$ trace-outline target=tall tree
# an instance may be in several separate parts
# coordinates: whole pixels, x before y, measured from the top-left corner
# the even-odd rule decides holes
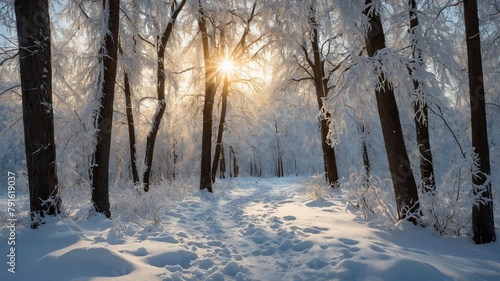
[[[319,110],[323,111],[323,100],[327,97],[329,89],[328,86],[328,78],[330,77],[325,75],[325,59],[322,55],[322,51],[320,47],[318,28],[319,25],[316,20],[316,10],[314,4],[311,4],[308,18],[312,33],[310,37],[313,55],[313,60],[310,59],[305,45],[301,46],[308,64],[312,70],[312,77],[316,93],[317,101]],[[334,147],[328,141],[328,121],[330,114],[326,111],[320,120],[321,140],[326,176],[329,185],[333,187],[335,186],[339,179],[335,153]]]
[[[132,179],[135,185],[139,183],[139,176],[137,164],[137,157],[135,124],[134,119],[132,100],[133,93],[130,78],[132,73],[140,73],[141,69],[135,65],[133,66],[129,63],[140,55],[137,50],[137,39],[139,36],[137,28],[140,16],[139,15],[140,11],[137,0],[132,0],[130,3],[130,7],[127,7],[126,3],[122,3],[120,10],[127,20],[121,22],[121,31],[118,48],[121,59],[123,72],[123,89],[125,100],[125,112],[127,123],[129,142],[130,168]],[[130,50],[124,51],[123,46],[127,47],[130,46]]]
[[[120,0],[105,0],[103,3],[103,9],[105,17],[105,27],[108,31],[105,36],[103,44],[100,50],[100,55],[101,71],[99,75],[97,96],[99,105],[95,117],[97,131],[96,136],[97,142],[91,167],[92,185],[92,201],[96,212],[103,213],[107,218],[111,217],[109,198],[109,162],[113,116],[114,90],[115,86],[117,67],[118,39],[119,18],[120,4]]]
[[[433,161],[429,138],[428,115],[428,106],[425,95],[418,79],[414,77],[413,80],[414,91],[416,95],[416,99],[414,103],[416,135],[419,154],[419,158],[421,177],[421,184],[423,192],[429,192],[435,190],[435,183]],[[420,30],[417,12],[416,0],[409,0],[410,10],[409,9],[410,25],[410,34],[412,50],[412,57],[414,61],[414,67],[411,71],[413,75],[414,68],[418,71],[423,71],[423,66],[422,53],[419,40]]]
[[[218,164],[221,158],[222,146],[222,140],[224,128],[225,119],[227,108],[227,102],[229,90],[229,73],[224,73],[224,78],[222,90],[221,95],[222,100],[221,103],[221,113],[217,135],[216,148],[213,161],[211,174],[213,183],[215,182],[216,174],[218,168]],[[222,172],[222,166],[221,168],[221,174]]]
[[[467,49],[469,88],[471,116],[472,143],[478,158],[479,173],[472,176],[473,188],[474,195],[480,197],[481,201],[474,204],[472,211],[472,217],[473,239],[477,244],[481,244],[496,241],[496,237],[494,225],[494,219],[491,182],[489,182],[490,170],[490,163],[485,100],[482,60],[481,53],[481,45],[477,5],[477,0],[464,0],[465,33]]]
[[[22,94],[23,117],[26,159],[28,174],[28,181],[30,197],[30,209],[33,228],[37,228],[41,222],[40,218],[46,215],[57,215],[60,210],[60,200],[58,190],[58,180],[56,166],[56,150],[54,132],[52,97],[51,39],[50,28],[49,5],[47,0],[43,1],[15,0],[15,10],[19,51]]]
[[[143,176],[144,191],[148,192],[150,183],[150,176],[153,157],[154,147],[161,120],[166,109],[165,90],[165,70],[164,61],[166,46],[171,35],[178,16],[187,1],[183,0],[179,3],[173,1],[171,5],[171,16],[166,28],[161,35],[157,37],[157,58],[158,56],[157,65],[157,92],[158,100],[157,109],[154,116],[151,128],[146,141],[145,164],[145,170]]]
[[[126,69],[123,70],[124,80],[124,91],[127,123],[129,139],[129,144],[130,156],[131,160],[130,162],[133,182],[136,184],[139,182],[139,177],[137,167],[136,143],[135,128],[132,106],[132,93],[129,76],[129,71]],[[123,56],[123,50],[119,44],[119,51],[121,56]],[[134,45],[134,54],[135,52],[135,37],[133,37]]]
[[[212,193],[211,162],[212,136],[212,132],[213,116],[212,118],[213,107],[216,90],[216,83],[215,79],[216,69],[214,60],[211,56],[209,41],[209,36],[207,26],[207,18],[201,0],[198,0],[198,10],[197,19],[202,39],[202,45],[205,68],[205,88],[203,112],[202,142],[201,161],[200,186],[200,190],[206,189]]]
[[[379,80],[380,86],[375,88],[376,101],[380,119],[389,166],[395,194],[399,219],[408,219],[416,224],[419,213],[419,199],[416,185],[406,149],[401,126],[398,107],[396,101],[393,89],[387,80],[384,73],[379,73]],[[365,36],[366,49],[369,57],[375,57],[377,51],[386,48],[384,31],[381,21],[380,16],[373,5],[371,0],[365,0],[365,7],[363,12],[367,17],[369,21],[369,29]]]

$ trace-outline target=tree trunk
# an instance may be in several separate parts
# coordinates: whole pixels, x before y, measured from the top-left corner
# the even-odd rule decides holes
[[[230,171],[230,177],[238,177],[239,175],[239,168],[236,156],[235,151],[233,146],[230,146],[230,166],[231,164]]]
[[[212,130],[213,116],[212,118],[214,100],[216,89],[214,78],[215,76],[215,68],[210,55],[208,34],[205,17],[201,3],[199,1],[199,9],[198,22],[201,34],[205,67],[205,96],[203,111],[202,145],[201,158],[200,189],[201,190],[206,189],[212,193],[211,161],[212,139]]]
[[[213,162],[211,175],[212,177],[212,182],[215,183],[216,174],[221,153],[222,147],[222,141],[224,126],[227,107],[227,102],[229,87],[229,81],[227,72],[224,76],[223,86],[221,95],[222,99],[221,110],[221,115],[219,123],[215,152]]]
[[[277,159],[277,177],[283,177],[284,175],[283,166],[283,162],[282,155],[283,154],[279,153]]]
[[[396,200],[399,219],[408,219],[416,224],[419,213],[419,200],[416,185],[406,149],[402,132],[398,108],[392,87],[385,78],[383,73],[381,73],[379,79],[381,86],[375,89],[376,99],[389,165],[391,175],[393,183]],[[373,57],[377,51],[385,48],[385,38],[379,14],[370,10],[372,4],[371,0],[366,0],[365,5],[364,14],[368,17],[370,24],[370,28],[365,37],[366,47],[368,56]]]
[[[164,51],[165,47],[161,45],[161,41],[159,38],[158,42],[160,45],[158,49],[157,74],[157,94],[158,98],[157,109],[153,117],[153,120],[150,131],[147,136],[146,142],[145,159],[145,169],[143,175],[143,179],[144,191],[147,192],[149,191],[150,181],[150,177],[154,152],[154,148],[157,134],[159,129],[160,123],[165,111],[166,106],[165,95]]]
[[[173,166],[172,177],[175,181],[176,177],[177,159],[178,159],[177,150],[177,142],[174,138],[173,147]]]
[[[371,176],[371,170],[368,152],[367,145],[366,135],[365,130],[365,126],[363,122],[360,126],[361,127],[362,139],[362,154],[364,170],[365,170],[366,181],[367,185]]]
[[[413,79],[414,90],[417,98],[414,104],[415,117],[414,118],[416,130],[416,136],[419,153],[419,157],[421,177],[421,184],[423,192],[431,192],[435,190],[435,180],[432,155],[430,145],[428,122],[428,105],[425,98],[425,94],[421,90],[419,81],[417,79]],[[419,27],[418,17],[416,12],[417,8],[415,0],[410,0],[410,9],[409,13],[410,19],[410,29],[412,49],[412,56],[415,62],[415,66],[422,70],[423,68],[423,63],[421,54],[421,50],[418,46],[417,31]]]
[[[120,0],[107,0],[102,2],[104,11],[109,11],[109,15],[106,26],[109,30],[104,39],[104,45],[101,49],[100,53],[103,72],[99,73],[98,88],[103,93],[98,93],[99,97],[99,108],[96,114],[97,122],[97,143],[93,158],[94,162],[91,168],[92,182],[92,201],[96,212],[103,213],[107,218],[111,217],[109,198],[109,162],[113,116],[114,89],[116,80],[117,64],[118,39],[119,17],[119,12]]]
[[[136,156],[136,149],[135,128],[134,123],[132,106],[131,97],[131,92],[128,74],[127,71],[124,71],[124,82],[125,90],[124,90],[126,105],[126,113],[128,129],[131,164],[132,178],[135,185],[139,182],[139,178],[138,174]]]
[[[132,93],[131,91],[129,78],[127,70],[124,70],[124,91],[126,107],[126,114],[128,130],[129,140],[129,145],[131,162],[131,166],[132,178],[135,185],[139,182],[139,178],[138,174],[136,156],[136,142],[134,121],[133,116],[132,103],[131,99]],[[123,52],[120,43],[118,47],[121,55],[123,56]]]
[[[280,140],[278,126],[276,118],[274,118],[274,123],[275,127],[277,155],[276,164],[276,176],[279,177],[283,177],[283,172],[282,153],[280,144]]]
[[[220,170],[219,168],[220,174],[220,178],[223,179],[225,178],[226,166],[224,150],[224,147],[221,143],[221,151],[220,166]]]
[[[33,228],[37,228],[41,222],[39,218],[48,215],[57,215],[60,211],[60,202],[56,164],[56,148],[55,143],[52,98],[52,84],[50,26],[49,6],[48,1],[15,0],[15,10],[19,49],[22,95],[23,118],[26,160],[28,173],[28,182],[30,197],[30,209]]]
[[[472,144],[478,157],[480,174],[472,177],[474,187],[473,191],[475,196],[479,195],[482,199],[487,200],[485,203],[475,203],[472,210],[472,217],[473,239],[477,244],[481,244],[496,241],[496,237],[494,225],[494,218],[491,182],[487,181],[490,174],[490,166],[485,99],[480,40],[480,36],[477,6],[477,0],[464,0],[465,33],[466,39],[468,62],[470,103],[471,107],[471,118]]]
[[[163,34],[157,38],[157,54],[158,58],[157,63],[157,92],[158,100],[157,109],[154,115],[150,131],[147,135],[145,157],[145,169],[143,176],[144,191],[149,192],[151,168],[153,159],[155,143],[161,120],[164,114],[166,106],[165,93],[165,74],[164,59],[166,46],[170,37],[178,15],[181,11],[187,0],[184,0],[176,6],[176,2],[172,2],[171,13],[172,13],[171,18]]]
[[[321,57],[321,51],[319,45],[319,38],[315,16],[314,17],[315,10],[314,6],[311,6],[311,12],[309,19],[312,26],[312,35],[311,39],[314,61],[311,61],[307,58],[309,65],[313,69],[314,83],[317,99],[318,107],[320,111],[323,110],[323,100],[327,95],[328,90],[327,87],[327,81],[325,77],[324,66],[324,61]],[[320,121],[321,133],[321,139],[326,175],[329,186],[335,187],[339,179],[335,153],[334,147],[328,143],[328,118],[330,118],[330,114],[325,112],[325,116],[321,117]],[[307,57],[307,52],[304,53]]]

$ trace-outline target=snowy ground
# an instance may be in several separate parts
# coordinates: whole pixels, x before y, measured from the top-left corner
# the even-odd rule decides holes
[[[31,230],[25,222],[18,224],[16,230],[16,274],[9,273],[6,263],[8,229],[4,222],[0,234],[0,246],[3,268],[0,272],[0,280],[256,280],[500,280],[500,243],[476,246],[469,237],[460,238],[438,237],[429,230],[404,223],[388,226],[367,223],[347,201],[348,191],[338,190],[324,200],[312,200],[306,196],[307,184],[303,179],[294,178],[274,179],[259,179],[248,178],[217,182],[214,195],[199,191],[183,200],[167,202],[159,207],[153,219],[129,222],[115,210],[112,222],[100,216],[78,221],[68,218],[51,219],[38,230]],[[6,199],[1,196],[3,212]]]

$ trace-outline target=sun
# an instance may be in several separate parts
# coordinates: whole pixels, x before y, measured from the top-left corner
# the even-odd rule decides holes
[[[220,71],[226,74],[230,74],[235,70],[235,66],[234,61],[233,61],[229,59],[223,59],[219,65],[219,71]]]

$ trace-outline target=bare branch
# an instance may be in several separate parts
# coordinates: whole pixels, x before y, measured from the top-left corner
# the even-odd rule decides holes
[[[149,41],[145,38],[143,37],[139,34],[136,35],[143,41],[155,48],[156,48],[156,45],[153,43]]]
[[[22,85],[18,84],[13,86],[9,88],[8,88],[1,92],[0,91],[0,96],[4,94],[9,91],[21,86]]]
[[[172,73],[177,74],[181,74],[195,69],[195,67],[191,67],[183,70],[177,71],[172,72]]]
[[[310,59],[308,55],[308,52],[306,46],[303,44],[300,45],[300,46],[304,54],[306,60],[311,68],[314,68],[315,66],[315,65]]]
[[[446,5],[438,11],[437,15],[436,16],[437,19],[443,11],[448,8],[460,5],[460,4],[464,2],[462,1],[458,1],[458,2],[447,5]]]
[[[15,58],[18,56],[19,52],[18,51],[13,55],[3,59],[0,63],[0,67],[1,66],[6,62]]]
[[[304,66],[299,62],[296,56],[294,56],[296,62],[298,66],[302,69],[313,79],[314,79],[314,75]]]
[[[315,80],[311,77],[303,77],[301,78],[292,78],[291,81],[298,82],[309,80]]]

